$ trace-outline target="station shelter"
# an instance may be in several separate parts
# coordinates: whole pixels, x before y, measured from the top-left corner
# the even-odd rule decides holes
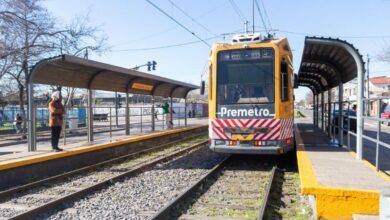
[[[78,88],[88,89],[87,124],[88,141],[93,141],[93,90],[100,90],[126,93],[125,120],[125,127],[126,135],[130,134],[129,111],[129,94],[139,94],[152,96],[152,115],[151,120],[152,130],[153,132],[155,127],[154,108],[154,96],[170,97],[171,119],[172,117],[172,98],[180,98],[185,99],[190,91],[199,88],[198,86],[150,74],[132,69],[129,69],[95,61],[70,55],[62,55],[46,59],[39,61],[32,69],[28,81],[28,151],[36,151],[36,120],[34,102],[34,85],[38,84],[55,85]],[[185,126],[187,123],[187,114],[185,114]]]
[[[358,50],[351,44],[343,40],[330,38],[316,37],[306,37],[302,58],[298,74],[299,86],[307,87],[312,91],[314,107],[313,112],[313,121],[305,121],[295,124],[295,136],[297,147],[297,156],[302,192],[310,196],[317,217],[328,219],[351,219],[359,215],[379,215],[380,192],[390,186],[390,179],[388,175],[378,169],[378,164],[375,166],[363,158],[363,147],[367,144],[365,139],[375,142],[377,146],[376,157],[378,162],[378,146],[390,147],[387,143],[379,140],[380,128],[377,132],[377,139],[368,136],[363,133],[364,129],[363,120],[376,120],[379,125],[381,121],[380,117],[369,117],[363,114],[363,104],[368,99],[364,97],[364,77],[365,71],[363,59]],[[353,100],[354,108],[351,112],[351,100],[344,99],[343,90],[343,84],[357,77],[357,100]],[[355,142],[354,150],[350,146],[350,135]],[[331,96],[337,93],[337,97]],[[353,123],[354,129],[350,129]],[[347,136],[348,142],[344,141]],[[336,93],[331,92],[337,89]]]

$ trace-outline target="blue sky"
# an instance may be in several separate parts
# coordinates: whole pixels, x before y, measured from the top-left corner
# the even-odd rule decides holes
[[[51,13],[61,22],[68,22],[74,16],[89,13],[90,23],[100,27],[109,38],[108,43],[111,47],[110,51],[101,56],[93,56],[92,59],[124,67],[133,67],[151,60],[157,61],[157,70],[151,73],[198,85],[206,64],[210,48],[202,42],[186,45],[154,50],[146,50],[147,48],[160,47],[197,41],[199,40],[183,29],[144,0],[117,0],[113,1],[103,0],[48,0],[43,3]],[[263,0],[271,26],[275,31],[277,37],[287,37],[293,50],[295,71],[298,71],[303,49],[305,35],[325,36],[338,37],[351,43],[357,48],[364,57],[369,53],[372,58],[370,68],[371,76],[390,75],[390,65],[379,61],[375,58],[386,44],[390,46],[390,0],[297,0],[293,1],[281,0]],[[206,42],[211,43],[230,40],[231,36],[222,37],[221,34],[243,31],[244,27],[244,20],[252,21],[252,0],[233,0],[243,15],[239,16],[229,0],[171,0],[199,23],[208,29],[203,28],[174,7],[169,0],[150,0],[189,29],[203,39],[216,37]],[[256,31],[263,31],[264,27],[259,16],[256,11],[255,20]],[[304,97],[309,90],[301,88],[295,91],[298,100]]]

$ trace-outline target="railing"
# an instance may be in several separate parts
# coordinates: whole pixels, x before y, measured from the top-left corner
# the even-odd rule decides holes
[[[93,127],[92,132],[95,134],[100,134],[101,137],[108,137],[112,139],[114,135],[125,135],[126,127],[126,121],[125,108],[116,108],[111,105],[106,107],[93,107]],[[86,107],[79,107],[75,108],[65,108],[66,113],[63,118],[62,141],[64,145],[68,144],[69,137],[82,136],[87,136],[87,124],[88,116]],[[152,131],[152,106],[141,106],[133,107],[129,107],[129,122],[130,134],[134,133],[147,132]],[[14,144],[27,141],[27,130],[23,130],[19,133],[16,132],[15,120],[0,120],[0,135],[0,146],[6,144],[2,141],[6,137],[9,139],[15,139]],[[46,141],[50,139],[49,116],[46,108],[36,108],[36,131],[37,141]],[[184,126],[186,120],[189,116],[188,112],[191,108],[187,107],[187,114],[184,107],[179,107],[173,106],[174,113],[172,119],[173,127]],[[161,108],[155,106],[154,123],[154,130],[161,130],[167,129],[166,118],[166,114],[163,114]],[[24,122],[27,129],[29,120],[22,120],[22,129],[24,126]],[[200,112],[195,112],[197,117],[206,117]],[[191,118],[193,113],[191,110]]]
[[[357,125],[356,108],[354,108],[356,101],[352,100],[342,101],[342,116],[340,121],[339,118],[339,102],[334,102],[330,103],[331,109],[327,107],[329,103],[325,103],[324,113],[325,117],[322,123],[321,116],[318,125],[324,123],[324,130],[335,143],[347,148],[349,150],[356,151],[357,134],[357,130],[361,129],[362,133],[363,153],[363,158],[374,164],[377,170],[381,169],[380,165],[381,147],[390,149],[390,128],[386,129],[390,125],[390,119],[382,118],[382,113],[384,113],[384,107],[386,102],[390,106],[390,96],[386,96],[382,97],[378,97],[367,99],[368,98],[363,99],[364,108],[363,113],[363,127],[359,128]],[[383,124],[387,124],[385,129],[389,131],[383,131]],[[372,150],[375,154],[375,160],[372,159]],[[322,109],[320,109],[318,115],[322,115]]]

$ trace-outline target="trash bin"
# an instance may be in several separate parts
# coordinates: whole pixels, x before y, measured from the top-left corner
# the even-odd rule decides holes
[[[73,118],[69,118],[69,128],[70,132],[74,133],[74,131],[75,133],[78,127],[78,118],[76,117],[71,117]]]

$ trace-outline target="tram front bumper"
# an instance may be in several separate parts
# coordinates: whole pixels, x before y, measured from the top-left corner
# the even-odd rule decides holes
[[[262,147],[256,146],[244,146],[246,147],[240,146],[236,146],[216,145],[210,145],[210,149],[215,152],[223,153],[242,154],[265,154],[276,155],[283,154],[294,149],[293,145],[277,146],[260,146]]]

